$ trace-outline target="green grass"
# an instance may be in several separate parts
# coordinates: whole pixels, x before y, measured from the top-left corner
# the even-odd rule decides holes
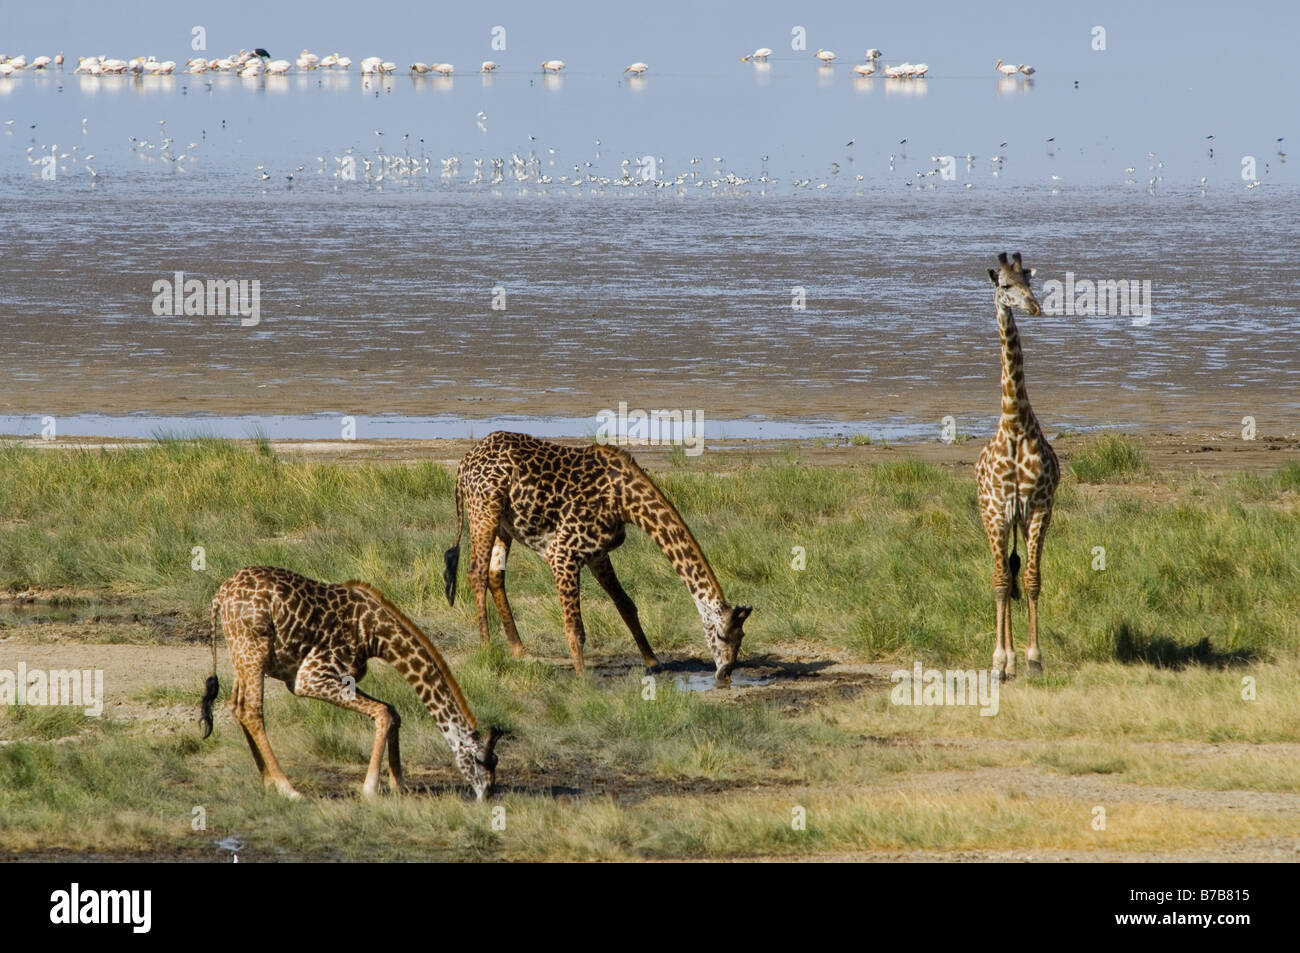
[[[1110,434],[1104,434],[1074,455],[1071,461],[1071,472],[1079,482],[1091,483],[1122,482],[1149,472],[1149,466],[1137,441],[1130,436]]]
[[[340,465],[281,459],[228,442],[205,440],[114,451],[46,451],[0,447],[0,587],[92,588],[147,601],[201,624],[217,584],[242,566],[269,562],[326,580],[365,579],[458,647],[476,645],[474,607],[465,581],[454,609],[441,596],[442,551],[455,537],[452,474],[437,463]],[[653,474],[693,528],[731,601],[754,604],[743,653],[750,656],[796,641],[868,659],[982,666],[992,650],[991,566],[970,477],[908,458],[864,466],[817,467],[786,459],[715,474],[695,466]],[[1300,485],[1300,467],[1291,466],[1211,484],[1186,482],[1169,501],[1133,497],[1125,487],[1081,489],[1068,477],[1061,487],[1045,549],[1040,607],[1045,655],[1056,666],[1114,659],[1151,664],[1213,664],[1292,655],[1300,649],[1294,594],[1300,590],[1300,563],[1294,556],[1300,513],[1291,502]],[[612,559],[656,648],[705,656],[698,616],[678,577],[648,537],[634,530]],[[543,560],[515,546],[506,578],[523,639],[531,651],[567,656],[553,579]],[[589,653],[633,656],[632,642],[610,601],[588,579],[583,588]],[[1131,459],[1118,451],[1093,449],[1080,458]],[[195,546],[205,548],[206,570],[191,569]],[[794,546],[806,550],[806,569],[792,569]],[[1105,549],[1106,570],[1095,570],[1097,548]],[[1023,626],[1023,602],[1013,609]]]

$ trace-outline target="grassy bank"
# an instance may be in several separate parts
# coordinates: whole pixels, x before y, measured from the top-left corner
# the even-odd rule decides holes
[[[378,586],[450,644],[469,648],[475,640],[472,598],[448,608],[441,596],[441,552],[455,536],[452,473],[435,463],[346,466],[278,459],[267,449],[219,441],[167,441],[143,449],[49,452],[11,446],[0,448],[0,585],[13,590],[74,588],[128,596],[199,621],[217,584],[240,566],[269,562],[324,579],[362,578]],[[744,651],[750,655],[797,643],[865,659],[983,665],[992,648],[991,564],[978,520],[972,475],[900,457],[896,462],[857,467],[804,467],[794,459],[713,474],[694,461],[653,474],[689,521],[732,601],[756,605]],[[1173,665],[1287,657],[1300,649],[1300,563],[1293,554],[1300,535],[1300,465],[1217,481],[1177,481],[1144,475],[1140,452],[1108,439],[1078,454],[1060,489],[1044,562],[1043,639],[1049,667],[1115,659]],[[655,647],[704,654],[697,616],[680,582],[649,540],[635,530],[613,559]],[[544,655],[565,655],[559,609],[549,570],[537,556],[515,547],[507,581],[525,645]],[[604,594],[588,581],[584,589],[590,653],[634,657],[631,640]],[[195,547],[203,547],[206,569],[193,569]],[[806,552],[806,569],[794,569],[796,546]]]

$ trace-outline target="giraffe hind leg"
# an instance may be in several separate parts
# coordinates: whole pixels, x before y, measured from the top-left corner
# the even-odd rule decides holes
[[[518,633],[512,611],[505,592],[505,568],[509,553],[511,542],[509,538],[498,534],[492,549],[487,581],[505,634],[513,655],[518,658],[523,657],[526,653]]]
[[[236,623],[226,627],[227,637],[235,670],[235,677],[231,703],[232,710],[243,731],[265,786],[293,799],[300,797],[288,779],[273,752],[266,732],[263,713],[263,700],[265,669],[269,640],[260,637],[247,625]]]

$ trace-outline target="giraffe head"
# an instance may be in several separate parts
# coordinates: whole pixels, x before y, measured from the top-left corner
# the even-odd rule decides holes
[[[493,726],[485,743],[476,731],[469,732],[467,741],[459,746],[456,753],[457,764],[463,775],[469,782],[474,791],[476,800],[483,801],[491,796],[495,783],[495,772],[497,765],[497,757],[494,750],[497,742],[505,733],[503,729]]]
[[[726,681],[730,676],[736,662],[744,635],[743,624],[752,611],[752,607],[745,605],[730,606],[724,603],[717,614],[710,618],[706,626],[706,638],[717,668],[715,677],[719,681]]]
[[[1009,259],[1005,252],[998,255],[1000,266],[997,270],[989,269],[988,273],[995,288],[995,304],[1014,310],[1019,310],[1031,316],[1041,315],[1042,311],[1029,283],[1035,270],[1023,268],[1021,255],[1018,251]]]

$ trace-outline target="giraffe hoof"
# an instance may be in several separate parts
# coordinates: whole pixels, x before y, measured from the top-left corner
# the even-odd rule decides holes
[[[1043,671],[1043,667],[1040,660],[1030,659],[1027,662],[1028,672],[1032,675],[1040,675]]]
[[[527,656],[527,652],[522,645],[521,645],[511,647],[511,653],[515,659],[522,659]]]

